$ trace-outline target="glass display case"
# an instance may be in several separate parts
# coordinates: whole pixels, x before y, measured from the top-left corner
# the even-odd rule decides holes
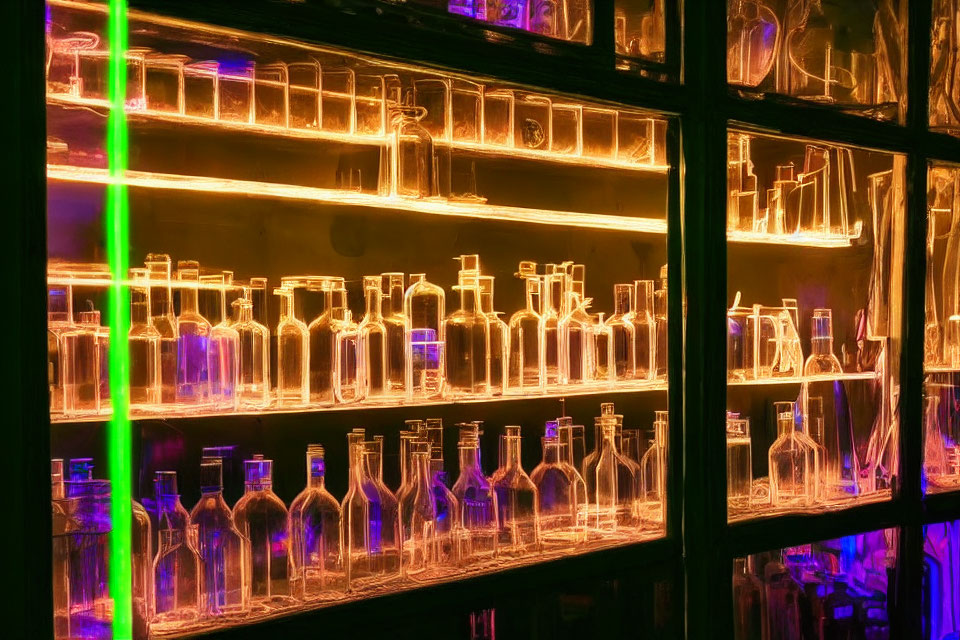
[[[960,631],[960,554],[960,521],[930,523],[924,527],[923,557],[924,599],[925,638],[944,640],[955,638]]]

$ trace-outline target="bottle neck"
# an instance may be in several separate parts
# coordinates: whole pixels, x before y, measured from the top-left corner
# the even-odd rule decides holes
[[[811,338],[811,354],[817,356],[828,356],[833,354],[833,338],[829,335],[824,336],[816,336]]]
[[[461,474],[465,472],[480,468],[479,446],[471,444],[469,445],[461,444],[459,448],[459,457]]]
[[[629,288],[618,286],[615,291],[614,312],[617,315],[623,315],[629,313],[631,310],[631,298]]]
[[[527,311],[536,314],[540,314],[540,309],[541,297],[539,293],[531,290],[527,290],[526,295],[526,305]]]
[[[504,468],[520,468],[521,464],[521,440],[519,436],[504,436]]]
[[[149,309],[146,300],[135,302],[131,302],[131,325],[144,325],[149,324]]]
[[[307,486],[311,488],[325,488],[325,461],[322,454],[312,454],[308,453],[307,464]]]
[[[557,464],[560,460],[560,448],[558,440],[554,438],[543,438],[543,462],[546,464]]]
[[[472,286],[460,286],[460,302],[462,311],[470,312],[474,312],[478,311],[478,301],[476,288]]]
[[[172,315],[171,294],[169,283],[158,285],[151,287],[150,294],[150,305],[152,317],[159,317]]]
[[[401,315],[403,312],[403,303],[404,291],[402,283],[392,283],[389,290],[389,308],[392,315]]]
[[[414,484],[422,491],[429,491],[431,487],[432,474],[430,470],[429,457],[427,453],[423,452],[418,452],[413,455],[415,470],[415,475]]]
[[[376,319],[380,318],[382,315],[381,311],[382,297],[380,289],[371,287],[366,289],[365,304],[365,314],[367,318]]]
[[[196,283],[189,283],[188,286],[181,289],[181,316],[188,313],[193,314],[198,314],[198,289],[195,287]]]
[[[285,295],[281,297],[280,316],[282,320],[290,320],[295,319],[294,304],[292,295]]]

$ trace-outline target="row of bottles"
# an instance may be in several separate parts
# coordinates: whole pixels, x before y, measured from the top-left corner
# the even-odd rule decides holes
[[[219,412],[356,403],[384,404],[450,398],[533,394],[585,384],[599,388],[665,380],[667,369],[667,295],[665,266],[659,290],[650,279],[615,285],[614,314],[591,313],[591,299],[586,296],[583,265],[522,262],[516,275],[524,282],[527,305],[505,321],[494,306],[494,277],[482,274],[478,255],[461,255],[457,286],[459,308],[447,314],[445,291],[419,274],[388,273],[363,277],[365,312],[357,321],[348,307],[345,279],[325,276],[285,276],[273,291],[281,302],[274,362],[266,314],[266,279],[256,277],[247,285],[234,284],[232,272],[201,276],[197,262],[180,261],[176,272],[181,312],[175,315],[170,256],[150,253],[145,268],[130,269],[131,323],[127,341],[130,354],[130,402],[135,413],[161,410]],[[68,416],[95,414],[110,406],[107,368],[110,334],[95,311],[82,312],[74,322],[71,284],[49,285],[48,366],[52,413]],[[317,317],[302,318],[303,299],[309,295],[323,300]],[[271,361],[276,363],[276,389],[271,385]]]
[[[346,494],[339,503],[325,488],[325,450],[320,444],[307,447],[305,489],[288,506],[272,489],[273,461],[258,455],[244,462],[244,493],[231,510],[223,498],[222,448],[205,448],[200,470],[200,499],[189,513],[181,503],[176,471],[157,471],[153,497],[133,506],[133,593],[136,618],[158,632],[218,620],[228,621],[330,598],[354,597],[406,581],[422,581],[452,576],[466,568],[494,569],[515,560],[552,552],[588,548],[592,543],[657,535],[664,530],[668,425],[666,412],[656,411],[652,440],[642,448],[640,430],[625,429],[612,404],[604,404],[596,421],[594,451],[585,455],[583,429],[566,416],[545,424],[541,462],[529,474],[522,468],[520,426],[506,426],[500,440],[500,465],[490,477],[484,473],[480,451],[482,422],[458,424],[459,478],[450,486],[444,468],[441,420],[408,420],[400,436],[400,484],[394,492],[383,481],[384,437],[367,438],[363,428],[348,433],[349,482]],[[110,484],[93,478],[91,459],[73,459],[65,493],[62,459],[52,463],[57,637],[75,637],[79,625],[102,624],[109,630],[108,555]]]

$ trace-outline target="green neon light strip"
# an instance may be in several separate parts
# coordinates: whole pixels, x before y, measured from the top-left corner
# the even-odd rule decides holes
[[[113,413],[109,424],[108,443],[109,474],[112,487],[110,553],[110,592],[114,601],[113,636],[114,640],[133,640],[131,554],[132,495],[131,490],[131,425],[129,417],[129,353],[126,339],[129,329],[129,289],[119,283],[127,278],[129,242],[129,208],[127,188],[124,184],[109,184],[107,188],[106,235],[109,261],[113,283],[110,288],[108,309],[111,338],[109,353],[109,383]],[[108,26],[110,48],[109,87],[110,114],[108,119],[107,148],[109,172],[112,177],[122,177],[126,171],[128,158],[128,133],[124,107],[126,92],[127,8],[125,0],[110,0]]]

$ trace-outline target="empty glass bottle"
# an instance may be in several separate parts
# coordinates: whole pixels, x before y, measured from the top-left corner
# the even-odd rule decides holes
[[[651,380],[656,378],[657,356],[656,352],[657,344],[657,338],[654,308],[654,282],[650,280],[635,280],[634,285],[634,307],[631,319],[634,326],[634,335],[636,378],[642,380]]]
[[[173,311],[173,298],[170,286],[171,276],[171,260],[168,254],[147,254],[145,263],[151,283],[150,296],[150,322],[160,335],[160,377],[161,403],[172,404],[176,402],[178,381],[178,354],[179,334],[177,320]]]
[[[631,527],[639,524],[638,513],[638,499],[641,488],[635,464],[618,452],[616,437],[616,420],[610,405],[608,413],[602,413],[599,423],[601,437],[598,454],[594,464],[587,468],[587,498],[590,503],[590,526],[603,530],[614,530],[620,527]]]
[[[99,413],[101,401],[100,390],[100,349],[98,344],[99,312],[80,312],[78,323],[65,330],[62,334],[62,379],[64,394],[63,411],[68,414]]]
[[[147,283],[147,269],[131,269],[132,278],[137,285],[131,287],[131,320],[128,336],[128,345],[130,361],[130,377],[129,402],[132,407],[142,407],[160,404],[160,334],[150,321],[150,289]]]
[[[363,281],[366,311],[358,326],[359,340],[360,378],[361,396],[374,399],[387,395],[388,390],[386,380],[387,339],[386,328],[381,310],[381,276],[365,276]]]
[[[430,134],[419,122],[428,114],[425,108],[418,106],[397,106],[391,107],[391,122],[393,129],[392,169],[391,173],[392,195],[414,197],[433,197],[439,195],[436,171],[433,139]]]
[[[541,323],[540,327],[542,344],[542,364],[544,384],[549,386],[561,383],[560,363],[561,359],[561,336],[559,330],[561,315],[561,306],[563,302],[565,287],[565,273],[552,272],[542,276],[541,297]]]
[[[444,351],[445,336],[443,319],[445,314],[445,301],[443,289],[427,281],[424,274],[410,274],[410,285],[404,295],[404,312],[408,321],[407,346],[407,380],[406,385],[408,397],[424,398],[437,396],[442,392],[445,356]],[[414,363],[414,342],[422,345],[417,351],[417,364]],[[437,371],[432,367],[435,363],[440,365]]]
[[[578,522],[582,505],[576,483],[577,477],[571,475],[561,462],[561,449],[559,437],[556,433],[556,422],[547,425],[547,436],[542,438],[543,456],[541,463],[532,471],[530,477],[537,489],[539,504],[541,539],[545,547],[570,544],[578,539]]]
[[[231,327],[239,335],[239,384],[237,388],[237,394],[240,406],[256,408],[265,408],[269,403],[270,380],[269,367],[270,355],[269,330],[253,318],[253,302],[243,297],[232,302],[235,320]]]
[[[668,362],[668,342],[667,337],[668,321],[667,317],[668,309],[667,265],[662,265],[660,273],[661,288],[654,293],[654,301],[656,346],[655,350],[656,366],[656,378],[665,378],[667,374]]]
[[[277,328],[278,359],[277,366],[277,396],[279,404],[283,406],[305,405],[310,401],[309,384],[309,332],[305,323],[296,316],[294,305],[294,292],[292,288],[281,287],[273,291],[281,299],[280,314],[280,321]]]
[[[109,480],[93,479],[93,461],[89,458],[75,458],[69,462],[69,479],[66,483],[67,531],[69,530],[67,570],[67,620],[63,621],[69,628],[71,634],[83,634],[89,637],[109,637],[110,624],[109,611],[109,574],[110,498],[111,494]]]
[[[748,419],[742,419],[737,415],[728,413],[726,427],[727,477],[727,492],[728,508],[731,513],[742,512],[750,508],[752,490],[752,470],[751,443]]]
[[[325,488],[325,469],[324,450],[321,445],[309,445],[307,451],[307,485],[291,504],[289,515],[289,525],[292,542],[293,578],[298,584],[297,591],[303,593],[306,598],[312,598],[329,591],[341,591],[346,588],[346,575],[342,567],[340,529],[341,506]]]
[[[437,506],[435,502],[429,465],[429,443],[419,442],[414,444],[412,456],[414,470],[412,482],[399,497],[399,525],[402,543],[401,572],[404,576],[416,575],[434,567],[438,562]]]
[[[628,380],[636,377],[636,331],[632,306],[632,297],[634,286],[630,284],[616,284],[614,288],[614,313],[606,319],[606,325],[612,331],[612,349],[613,353],[611,377],[616,380]]]
[[[815,459],[814,452],[796,433],[796,402],[776,402],[774,407],[778,428],[778,437],[768,451],[770,494],[771,504],[776,507],[793,506],[803,506],[811,504],[815,496],[814,481],[814,471]]]
[[[153,565],[155,591],[154,616],[151,628],[156,631],[164,629],[174,629],[180,625],[194,621],[201,615],[201,592],[203,581],[200,555],[190,542],[191,537],[196,536],[196,527],[191,525],[184,529],[178,528],[163,529],[160,533],[160,545]]]
[[[811,353],[804,365],[804,376],[839,374],[843,372],[841,364],[833,351],[832,318],[832,313],[830,309],[815,309],[813,313],[811,333]]]
[[[480,307],[487,320],[488,326],[488,341],[487,348],[488,360],[487,385],[489,393],[494,396],[501,396],[506,391],[509,333],[509,326],[500,318],[501,312],[494,311],[494,276],[481,276],[479,280],[480,284]]]
[[[146,626],[152,617],[153,593],[153,572],[152,533],[149,516],[145,508],[138,502],[132,501],[131,552],[131,588],[135,635],[140,630],[146,630]]]
[[[540,312],[541,288],[541,280],[536,271],[536,263],[527,261],[520,263],[518,271],[515,275],[525,281],[526,306],[512,315],[509,322],[509,335],[508,350],[509,354],[508,383],[510,388],[521,392],[528,391],[537,391],[542,389],[544,377],[543,368],[543,330]]]
[[[584,265],[571,265],[569,275],[563,279],[566,283],[564,311],[559,323],[560,349],[560,376],[561,384],[581,384],[594,379],[593,366],[594,368],[593,319],[587,311],[590,301],[584,297]]]
[[[360,358],[360,336],[357,323],[353,321],[351,312],[346,305],[346,290],[342,286],[333,291],[334,302],[331,314],[331,325],[335,335],[334,370],[334,394],[338,403],[349,403],[358,401],[364,398],[364,389],[361,385],[362,365]]]
[[[225,272],[216,275],[200,277],[200,282],[205,285],[217,287],[212,290],[203,290],[209,310],[200,308],[200,313],[212,323],[208,352],[208,370],[211,398],[214,404],[222,410],[234,410],[238,407],[239,357],[240,344],[238,331],[231,325],[235,322],[228,313],[226,287],[232,284],[232,272]]]
[[[487,318],[481,310],[479,300],[479,266],[475,256],[460,256],[462,267],[459,278],[459,285],[453,288],[460,293],[460,309],[450,314],[444,322],[444,334],[446,338],[446,388],[449,393],[455,395],[484,395],[487,390],[487,348],[489,325]]]
[[[307,280],[305,289],[310,292],[318,292],[323,296],[324,306],[323,311],[309,323],[309,358],[310,402],[316,404],[332,404],[334,400],[334,376],[335,370],[336,334],[332,316],[333,300],[333,289],[337,284],[336,279],[321,277]]]
[[[593,380],[598,381],[609,382],[615,373],[615,368],[612,364],[614,360],[613,328],[607,323],[604,317],[605,313],[600,312],[594,318],[594,322],[590,330],[593,348],[592,357]]]
[[[48,385],[51,413],[61,413],[63,409],[63,350],[62,337],[65,332],[71,329],[72,323],[72,288],[68,285],[58,286],[48,286],[47,306],[48,374]]]
[[[809,396],[807,388],[802,397],[806,397],[806,409],[803,434],[807,444],[813,448],[815,456],[814,481],[814,499],[820,500],[825,497],[827,478],[827,460],[828,456],[825,444],[825,420],[823,404],[823,398],[819,396]]]
[[[642,505],[642,517],[646,520],[651,520],[656,523],[663,523],[666,503],[666,467],[668,456],[668,435],[669,424],[667,411],[656,411],[653,425],[654,437],[640,462],[642,485],[641,501]]]
[[[177,349],[177,402],[186,405],[204,405],[210,402],[209,356],[211,325],[198,311],[199,264],[195,261],[178,261],[178,278],[180,282],[181,312],[177,319],[178,336]]]
[[[537,488],[521,466],[519,426],[513,433],[509,431],[501,437],[503,452],[502,465],[491,478],[495,493],[498,511],[497,519],[499,528],[498,547],[499,552],[509,555],[519,555],[539,551],[540,545],[539,501]]]
[[[441,418],[427,418],[426,423],[426,434],[429,445],[429,462],[430,482],[437,513],[436,523],[438,563],[449,566],[459,563],[459,554],[464,542],[459,526],[460,516],[460,505],[458,500],[447,486],[447,475],[444,470],[443,449],[443,427]]]
[[[478,437],[471,435],[462,436],[458,445],[460,465],[460,474],[452,489],[453,494],[460,504],[460,515],[459,526],[469,534],[469,557],[481,559],[497,555],[498,533],[498,518],[497,495],[483,473],[480,457],[480,449]]]
[[[245,493],[232,509],[237,529],[251,542],[251,588],[252,604],[256,607],[272,608],[293,604],[295,593],[291,579],[290,545],[287,508],[283,502],[272,490],[272,461],[254,455],[254,459],[244,461]]]
[[[234,516],[223,497],[222,462],[220,458],[207,457],[202,460],[200,468],[200,483],[201,497],[190,513],[190,523],[197,528],[197,547],[203,566],[202,608],[205,614],[214,616],[241,613],[249,609],[251,593],[251,542],[241,534],[234,522]]]
[[[406,341],[406,327],[407,319],[404,313],[404,273],[384,273],[381,277],[384,290],[383,305],[383,320],[385,331],[385,351],[384,374],[385,390],[388,395],[405,395],[406,385],[407,354]]]

